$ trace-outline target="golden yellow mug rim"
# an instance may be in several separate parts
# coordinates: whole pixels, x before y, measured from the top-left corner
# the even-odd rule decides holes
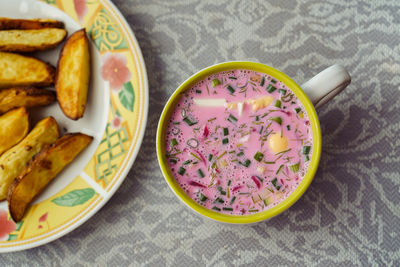
[[[317,170],[321,154],[322,141],[319,120],[313,104],[300,87],[290,77],[278,70],[267,65],[259,63],[246,61],[231,61],[217,64],[201,70],[190,77],[179,86],[168,100],[163,110],[158,124],[156,141],[158,161],[165,180],[172,190],[178,197],[182,201],[188,206],[200,214],[214,220],[221,222],[235,224],[246,224],[253,223],[269,219],[281,213],[286,210],[291,206],[302,196],[309,186],[313,179]],[[313,137],[313,143],[311,161],[307,172],[303,179],[296,189],[283,201],[277,205],[265,211],[249,215],[233,215],[223,214],[206,208],[196,202],[188,196],[176,181],[170,170],[165,154],[165,132],[170,117],[183,92],[189,89],[195,84],[204,78],[212,74],[233,69],[247,69],[267,74],[278,79],[294,92],[305,108],[310,121]]]

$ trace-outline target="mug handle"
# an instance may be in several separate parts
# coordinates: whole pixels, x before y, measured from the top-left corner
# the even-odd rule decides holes
[[[335,64],[329,67],[318,74],[302,85],[301,87],[308,97],[309,97],[316,109],[320,108],[322,106],[333,98],[343,90],[349,85],[351,81],[351,77],[347,71],[343,66]]]

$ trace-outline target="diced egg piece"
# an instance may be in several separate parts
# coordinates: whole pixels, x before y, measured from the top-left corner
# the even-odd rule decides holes
[[[286,137],[281,135],[280,133],[274,133],[276,134],[272,134],[269,139],[269,146],[272,152],[276,153],[275,154],[283,151],[287,149],[288,145],[288,141]]]
[[[226,103],[225,107],[226,105],[226,108],[233,110],[231,109],[236,109],[237,105],[237,103],[235,102],[229,102],[231,103]]]
[[[193,101],[194,104],[201,107],[225,107],[226,104],[227,106],[226,100],[223,98],[194,98]]]
[[[228,164],[228,162],[224,159],[219,161],[219,166],[221,169],[226,167]]]
[[[248,141],[250,137],[250,134],[246,135],[239,139],[239,142],[243,143]]]
[[[248,104],[252,105],[252,109],[253,111],[257,111],[270,105],[274,99],[272,96],[264,96],[258,98],[248,99],[247,102]]]
[[[266,170],[267,169],[263,166],[259,166],[258,165],[257,170],[260,174],[264,174]]]
[[[237,104],[238,113],[239,117],[242,115],[243,111],[244,103],[240,102]]]

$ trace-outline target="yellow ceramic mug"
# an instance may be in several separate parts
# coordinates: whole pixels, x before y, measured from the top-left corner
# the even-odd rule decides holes
[[[310,184],[317,170],[321,153],[321,132],[318,118],[315,109],[323,105],[343,90],[350,82],[350,77],[347,71],[341,65],[334,65],[326,69],[301,86],[297,85],[292,79],[285,74],[271,67],[260,63],[250,62],[236,62],[226,62],[208,67],[198,72],[182,83],[170,98],[165,106],[160,118],[157,131],[157,155],[159,164],[162,172],[168,184],[172,190],[178,197],[183,202],[198,213],[214,220],[227,223],[240,224],[254,223],[274,217],[287,209],[297,201],[304,193]],[[171,115],[183,92],[189,89],[198,82],[212,74],[233,69],[247,69],[267,74],[281,81],[293,91],[304,106],[310,120],[313,138],[313,143],[311,161],[307,172],[299,185],[284,201],[269,209],[255,214],[247,215],[232,215],[224,214],[205,208],[190,198],[178,184],[169,168],[165,152],[165,134],[168,122]]]

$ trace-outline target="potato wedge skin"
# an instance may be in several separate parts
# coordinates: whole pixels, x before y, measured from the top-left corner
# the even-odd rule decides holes
[[[52,144],[47,146],[33,158],[22,172],[13,182],[9,189],[8,196],[9,209],[11,216],[15,222],[19,222],[22,219],[27,207],[31,202],[65,166],[69,164],[81,151],[89,145],[93,138],[90,136],[80,133],[73,133],[65,135]]]
[[[30,108],[31,107],[44,106],[48,105],[52,103],[56,100],[56,95],[54,91],[42,89],[31,87],[27,88],[20,88],[0,89],[0,114],[4,113],[15,108],[22,107]]]
[[[59,132],[57,123],[55,119],[51,117],[48,117],[38,122],[35,126],[22,141],[4,153],[0,157],[0,200],[7,198],[8,189],[13,180],[19,175],[26,165],[32,158],[35,155],[46,146],[56,141],[59,136]]]
[[[85,29],[81,29],[70,36],[67,40],[61,52],[57,67],[55,85],[57,93],[57,99],[62,110],[66,116],[73,120],[77,120],[83,116],[86,106],[88,89],[90,78],[90,58],[89,41]]]
[[[21,29],[32,29],[53,28],[64,28],[64,23],[61,21],[49,19],[15,19],[3,17],[1,18],[0,19],[0,30]]]
[[[22,108],[15,109],[8,112],[1,116],[0,117],[0,156],[6,151],[21,141],[25,137],[29,130],[29,114],[25,108],[21,107]]]
[[[64,40],[67,34],[66,29],[54,28],[45,28],[41,29],[21,30],[4,30],[0,31],[0,51],[17,52],[30,52],[46,50],[51,49],[57,46]]]
[[[33,57],[30,57],[12,53],[4,52],[0,52],[0,88],[6,88],[22,86],[49,86],[54,83],[55,73],[55,69],[51,65]]]

